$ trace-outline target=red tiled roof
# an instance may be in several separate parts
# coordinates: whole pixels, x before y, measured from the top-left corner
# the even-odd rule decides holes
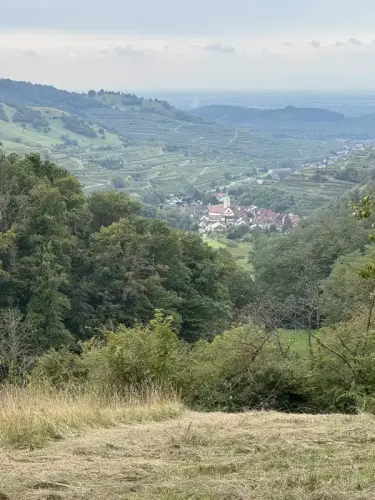
[[[224,215],[226,211],[229,207],[225,207],[222,205],[212,205],[208,206],[209,213],[216,214],[220,214]]]
[[[216,193],[216,197],[219,198],[221,198],[225,196],[225,193]]]

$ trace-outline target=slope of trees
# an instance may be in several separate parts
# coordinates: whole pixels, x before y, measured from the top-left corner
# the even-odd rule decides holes
[[[77,180],[65,170],[47,161],[42,161],[39,155],[32,154],[23,159],[15,155],[1,156],[0,165],[0,312],[4,318],[2,330],[10,332],[16,318],[17,330],[23,341],[22,353],[39,354],[50,348],[74,344],[77,340],[90,338],[105,326],[113,328],[120,324],[128,326],[151,320],[157,308],[171,315],[183,338],[190,341],[224,331],[237,307],[247,303],[251,290],[247,298],[239,300],[234,284],[244,272],[237,267],[229,254],[224,256],[206,246],[198,235],[172,229],[166,222],[140,217],[140,206],[125,195],[117,192],[97,193],[86,199]]]
[[[95,137],[98,135],[93,128],[86,122],[83,119],[72,116],[64,115],[61,118],[63,122],[66,129],[76,133],[82,135],[89,137]]]
[[[251,258],[253,265],[259,300],[267,303],[271,302],[275,310],[282,311],[281,325],[288,327],[306,327],[308,323],[315,328],[326,322],[330,323],[347,319],[360,310],[359,302],[364,300],[364,294],[369,293],[369,284],[362,283],[358,274],[358,267],[365,262],[373,252],[373,248],[368,248],[369,241],[368,236],[372,221],[355,219],[348,205],[349,199],[344,198],[304,222],[299,229],[290,234],[262,237],[256,240]],[[361,293],[356,287],[360,284]]]

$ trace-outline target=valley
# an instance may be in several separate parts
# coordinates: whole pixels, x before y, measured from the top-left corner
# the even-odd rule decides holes
[[[299,167],[309,162],[323,161],[338,145],[332,140],[320,140],[305,138],[276,138],[268,133],[257,133],[241,128],[223,125],[201,119],[179,110],[162,101],[139,98],[135,96],[101,91],[97,93],[91,90],[88,94],[73,94],[48,87],[3,80],[0,84],[0,99],[3,103],[0,112],[0,139],[6,151],[23,154],[33,150],[39,152],[45,157],[64,166],[77,176],[87,192],[116,186],[141,199],[152,199],[155,193],[162,198],[174,193],[184,192],[189,186],[203,192],[215,190],[215,186],[236,185],[248,182],[254,183],[287,162]]]

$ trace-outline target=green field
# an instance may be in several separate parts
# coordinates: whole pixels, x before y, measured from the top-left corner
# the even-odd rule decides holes
[[[218,249],[222,248],[227,250],[235,259],[240,266],[249,271],[252,271],[252,266],[248,259],[249,259],[249,254],[252,247],[251,243],[245,242],[238,242],[231,240],[229,240],[222,236],[219,237],[219,239],[209,238],[205,236],[204,240],[209,246],[213,248]]]

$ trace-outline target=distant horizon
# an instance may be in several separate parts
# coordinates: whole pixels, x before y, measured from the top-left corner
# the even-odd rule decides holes
[[[278,94],[329,94],[333,95],[338,94],[361,94],[366,93],[375,94],[375,87],[367,88],[359,88],[355,89],[349,88],[332,89],[328,88],[305,88],[301,89],[295,88],[258,88],[250,89],[222,88],[222,89],[203,87],[190,88],[164,87],[149,89],[140,87],[136,88],[118,88],[118,86],[109,86],[101,87],[100,85],[96,86],[83,87],[69,86],[60,86],[53,83],[44,82],[31,79],[20,79],[12,78],[8,76],[4,76],[0,74],[0,79],[30,83],[34,85],[42,85],[51,86],[61,90],[66,90],[70,92],[86,93],[92,90],[98,92],[102,89],[106,91],[135,94],[141,97],[141,93],[148,94],[156,93],[167,94],[174,94],[178,95],[199,93],[202,94],[241,94],[245,95],[261,93]]]

